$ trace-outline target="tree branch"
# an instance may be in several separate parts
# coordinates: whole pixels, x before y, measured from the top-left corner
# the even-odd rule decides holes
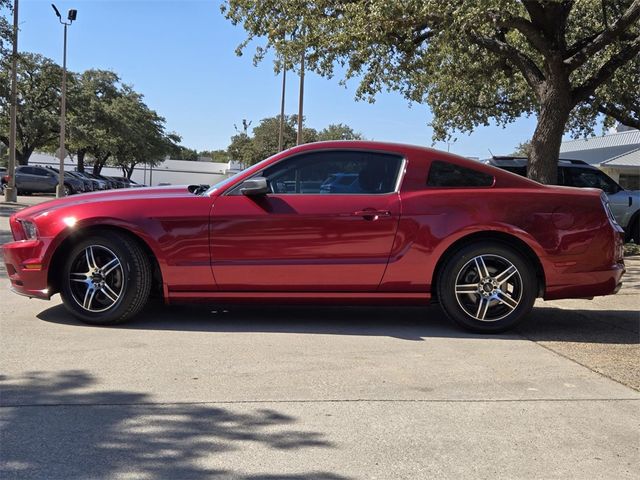
[[[497,12],[490,12],[489,16],[497,27],[508,29],[514,29],[518,31],[541,53],[546,57],[550,56],[551,46],[540,30],[528,20],[522,17],[512,17],[504,18]]]
[[[537,92],[541,83],[545,80],[545,77],[533,60],[508,43],[493,38],[476,36],[472,34],[471,39],[473,42],[511,61],[520,71],[523,75],[525,79],[532,89]]]
[[[621,50],[613,56],[593,75],[586,80],[580,85],[572,90],[572,97],[574,105],[589,98],[601,84],[607,81],[612,77],[616,70],[640,53],[640,34],[630,44],[624,44]]]
[[[564,60],[564,64],[572,71],[576,69],[585,63],[587,59],[621,37],[629,27],[640,19],[640,0],[635,0],[619,19],[615,21],[611,28],[607,28],[595,38],[592,42],[588,43],[578,51]]]
[[[633,117],[627,109],[623,109],[611,103],[600,103],[596,105],[597,111],[603,114],[613,118],[625,125],[629,126],[633,128],[640,129],[640,117]]]

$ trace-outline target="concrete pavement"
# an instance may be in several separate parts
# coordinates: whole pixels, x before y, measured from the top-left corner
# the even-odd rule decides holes
[[[0,477],[19,479],[177,479],[206,478],[310,480],[460,478],[513,479],[632,479],[640,468],[640,393],[622,383],[636,386],[638,373],[637,292],[632,281],[620,295],[589,302],[540,302],[528,323],[510,335],[488,336],[466,334],[450,324],[438,308],[219,308],[152,305],[135,322],[115,329],[81,325],[67,315],[57,297],[51,302],[23,299],[0,287],[0,436]],[[7,219],[0,213],[0,233]],[[637,276],[639,261],[630,261]]]

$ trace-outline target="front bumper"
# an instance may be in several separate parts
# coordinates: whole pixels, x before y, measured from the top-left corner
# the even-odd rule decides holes
[[[16,293],[33,298],[50,299],[51,295],[49,291],[47,269],[43,259],[43,252],[46,251],[46,243],[39,239],[35,240],[21,240],[4,244],[2,248],[4,260],[8,277],[11,283],[11,289]]]

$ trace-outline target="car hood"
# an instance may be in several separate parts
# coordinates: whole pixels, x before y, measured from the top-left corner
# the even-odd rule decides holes
[[[132,189],[122,189],[99,192],[86,193],[53,200],[36,205],[19,211],[16,216],[23,218],[28,217],[36,217],[45,212],[52,212],[59,209],[68,207],[98,203],[116,201],[126,201],[157,198],[164,198],[187,197],[194,196],[189,192],[187,184],[182,186],[147,187]]]

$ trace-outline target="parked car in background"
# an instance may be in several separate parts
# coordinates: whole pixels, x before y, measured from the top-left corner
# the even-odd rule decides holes
[[[67,311],[90,324],[118,324],[136,315],[144,307],[152,291],[167,303],[197,301],[226,303],[423,304],[436,300],[448,317],[463,327],[480,332],[499,332],[514,326],[529,314],[537,297],[548,299],[581,298],[617,293],[624,270],[622,229],[614,220],[603,191],[543,185],[492,166],[428,148],[368,141],[310,143],[283,151],[202,192],[200,185],[163,187],[101,193],[52,201],[19,211],[9,218],[14,241],[3,246],[4,261],[14,292],[46,300],[59,291]],[[335,174],[357,174],[357,192],[343,193],[321,192],[321,186]]]
[[[94,185],[92,181],[80,175],[76,172],[65,172],[65,175],[70,175],[76,178],[82,182],[84,186],[84,192],[89,192],[94,191]]]
[[[81,193],[85,192],[85,185],[84,180],[74,176],[71,172],[65,170],[64,173],[65,185],[65,189],[68,184],[70,192],[65,191],[65,195]],[[57,168],[48,166],[46,169],[54,172],[57,178],[59,174],[59,170]]]
[[[558,185],[582,188],[597,188],[605,192],[609,200],[610,207],[617,222],[624,228],[627,241],[634,241],[640,244],[640,191],[634,191],[626,190],[600,169],[580,160],[560,159],[558,169]],[[502,156],[495,156],[483,162],[525,177],[527,173],[527,161],[526,157]]]
[[[88,174],[85,172],[79,172],[78,171],[74,172],[75,175],[87,180],[88,181],[92,184],[92,189],[90,190],[95,191],[102,190],[106,189],[106,183],[93,178]],[[101,188],[101,182],[104,186],[104,188]]]
[[[109,182],[92,173],[86,172],[82,173],[86,176],[87,176],[97,182],[98,186],[98,190],[107,190],[111,187],[109,187]]]
[[[3,193],[8,184],[9,179],[7,173],[7,169],[3,167],[0,167],[0,189]]]
[[[113,189],[118,188],[118,186],[117,182],[113,179],[109,177],[102,175],[98,174],[94,174],[94,176],[106,182],[108,187],[108,189]]]
[[[123,183],[127,188],[134,188],[145,187],[146,185],[136,183],[136,182],[132,180],[125,177],[112,177],[119,181]]]
[[[58,175],[53,169],[35,166],[20,166],[16,167],[15,182],[18,194],[45,193],[55,193],[58,182]],[[65,176],[64,185],[65,191],[65,195],[70,195],[79,191],[78,188],[84,188],[81,181]]]

